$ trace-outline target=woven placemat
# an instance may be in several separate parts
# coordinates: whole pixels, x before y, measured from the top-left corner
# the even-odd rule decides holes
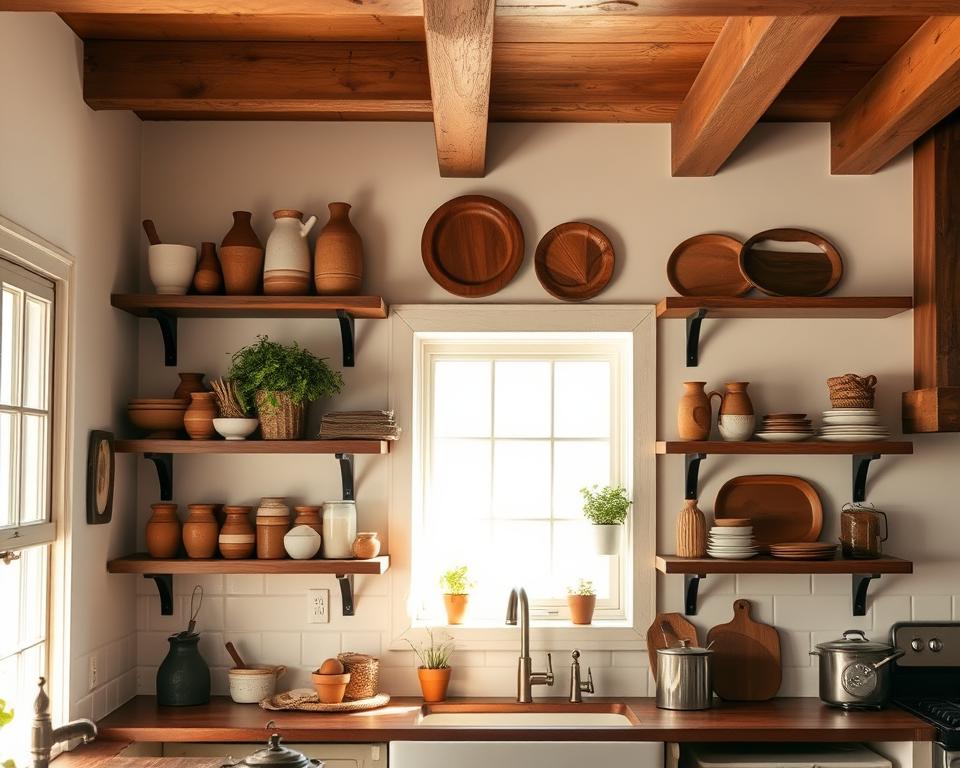
[[[318,712],[353,712],[370,710],[385,706],[390,700],[390,696],[382,692],[372,697],[333,704],[326,704],[319,702],[314,689],[301,688],[285,692],[260,701],[261,708],[274,711],[287,710]]]

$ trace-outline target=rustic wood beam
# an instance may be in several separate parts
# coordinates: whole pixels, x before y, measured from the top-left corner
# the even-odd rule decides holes
[[[726,23],[672,123],[672,168],[674,176],[711,176],[717,171],[765,112],[786,84],[834,24],[836,16],[797,16],[783,17],[764,16],[760,17],[730,17]]]
[[[492,61],[495,0],[423,0],[425,32],[439,169],[442,177],[476,177],[484,175]]]
[[[930,18],[876,74],[831,123],[832,173],[837,174],[869,174],[877,171],[960,105],[960,16]]]

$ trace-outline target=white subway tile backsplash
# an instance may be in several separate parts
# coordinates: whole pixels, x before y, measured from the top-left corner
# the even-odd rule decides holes
[[[224,595],[258,595],[264,593],[264,576],[252,574],[225,575],[224,590]]]
[[[174,594],[184,596],[189,599],[195,587],[199,585],[203,591],[204,605],[208,597],[223,594],[224,584],[224,576],[219,574],[193,574],[174,579]]]
[[[807,575],[769,574],[741,574],[736,577],[737,593],[742,595],[755,594],[802,595],[811,594],[811,577]]]
[[[809,667],[812,659],[809,654],[811,647],[810,643],[811,637],[809,632],[801,632],[781,629],[777,630],[780,638],[782,666],[796,667],[800,668]]]
[[[649,658],[646,651],[615,651],[611,654],[612,660],[612,665],[616,667],[649,667]]]
[[[362,653],[378,657],[381,653],[381,645],[382,637],[380,632],[368,631],[345,631],[341,633],[341,645],[343,652],[351,652]]]
[[[818,673],[815,668],[804,669],[796,667],[784,667],[781,686],[778,695],[783,696],[817,697],[819,693],[819,684]]]
[[[197,627],[199,631],[213,631],[222,629],[224,626],[224,598],[220,597],[211,597],[205,596],[197,618]],[[189,597],[184,599],[189,603]]]
[[[912,619],[916,621],[922,620],[937,621],[949,620],[952,614],[951,595],[914,595],[912,599]]]
[[[807,596],[777,596],[773,599],[775,608],[773,621],[765,620],[775,625],[778,629],[797,630],[819,630],[838,627],[863,629],[868,632],[872,627],[872,618],[869,608],[866,616],[856,617],[851,615],[851,597],[849,593],[842,596],[825,595]]]
[[[303,633],[299,636],[300,642],[300,659],[299,664],[312,670],[317,668],[326,659],[336,657],[342,650],[340,632],[314,632],[312,633]]]
[[[301,596],[283,596],[238,598],[229,596],[224,598],[225,604],[224,617],[224,629],[228,633],[235,630],[244,631],[259,631],[269,627],[300,627],[305,618],[305,599]]]
[[[850,575],[838,574],[817,574],[813,576],[813,593],[819,595],[849,595],[851,591],[851,579]]]
[[[287,632],[263,632],[262,637],[262,659],[259,663],[275,665],[284,665],[289,667],[298,666],[301,662],[301,637],[299,633]]]
[[[140,666],[137,670],[137,678],[136,682],[138,695],[155,695],[156,691],[156,681],[157,667],[153,666]]]
[[[911,597],[907,595],[894,595],[876,594],[870,602],[874,620],[872,638],[877,639],[888,639],[890,635],[890,630],[893,624],[902,621],[911,620]]]

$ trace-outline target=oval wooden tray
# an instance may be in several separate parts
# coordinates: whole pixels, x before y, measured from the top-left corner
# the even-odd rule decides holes
[[[792,228],[769,229],[755,235],[744,243],[739,256],[739,268],[743,275],[752,285],[768,295],[777,296],[817,296],[827,293],[837,285],[843,273],[842,259],[837,249],[823,236],[807,230]],[[757,244],[765,241],[794,242],[808,242],[818,247],[819,251],[770,251],[757,248]]]
[[[372,697],[354,700],[347,700],[334,704],[328,704],[320,703],[316,694],[313,689],[304,688],[291,690],[265,699],[260,702],[260,707],[267,710],[282,711],[289,710],[332,713],[365,711],[382,707],[389,703],[391,697],[384,693],[379,693]]]
[[[606,286],[612,277],[615,264],[614,250],[609,238],[599,229],[584,222],[566,222],[555,227],[545,234],[538,244],[535,255],[535,270],[541,285],[554,297],[569,301],[581,301],[596,297]]]
[[[733,478],[722,486],[717,496],[714,509],[714,517],[719,520],[726,518],[748,518],[752,522],[754,543],[766,550],[770,544],[789,542],[811,542],[817,540],[822,530],[823,516],[822,504],[818,494],[811,484],[803,478],[785,475],[746,475]]]
[[[452,199],[439,207],[428,219],[422,234],[421,248],[424,265],[434,281],[449,292],[462,297],[482,297],[496,293],[509,283],[517,273],[524,257],[524,239],[521,226],[516,216],[506,205],[492,198],[478,195],[469,195]]]
[[[671,285],[678,294],[685,296],[719,296],[740,297],[749,292],[753,287],[740,271],[739,260],[742,243],[735,238],[720,234],[702,234],[687,239],[678,245],[670,255],[667,265],[667,276]]]

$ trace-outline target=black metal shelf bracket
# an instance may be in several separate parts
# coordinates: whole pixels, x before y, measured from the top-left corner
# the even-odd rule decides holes
[[[686,367],[697,367],[699,363],[699,344],[701,327],[702,321],[706,316],[709,311],[705,308],[700,308],[686,318]]]
[[[852,457],[852,502],[857,503],[866,501],[866,484],[870,463],[881,458],[881,454],[876,453],[874,454],[857,454]]]
[[[354,367],[355,363],[355,321],[353,316],[347,311],[339,308],[336,312],[340,327],[342,345],[343,367]]]
[[[168,616],[173,615],[173,578],[172,574],[149,574],[144,574],[144,578],[151,579],[155,581],[159,595],[161,608],[161,615]]]
[[[707,458],[707,454],[703,453],[684,454],[684,466],[685,500],[696,500],[698,497],[699,472],[700,462]]]
[[[880,578],[881,574],[852,574],[852,616],[862,616],[866,615],[866,599],[871,580]]]
[[[340,464],[342,487],[342,500],[355,501],[354,468],[354,455],[351,453],[336,453],[335,455]]]
[[[177,338],[178,324],[177,317],[161,310],[151,309],[149,312],[150,317],[156,319],[160,327],[164,348],[164,360],[166,366],[177,366]]]
[[[685,615],[693,616],[697,614],[698,606],[698,592],[700,581],[706,578],[706,574],[684,574],[684,611]]]
[[[173,455],[170,453],[146,452],[143,455],[145,459],[151,460],[155,465],[157,473],[160,490],[160,497],[162,501],[171,501],[173,498]]]
[[[347,574],[341,575],[339,573],[336,577],[340,587],[342,602],[342,616],[353,616],[355,612],[354,609],[354,574]]]

